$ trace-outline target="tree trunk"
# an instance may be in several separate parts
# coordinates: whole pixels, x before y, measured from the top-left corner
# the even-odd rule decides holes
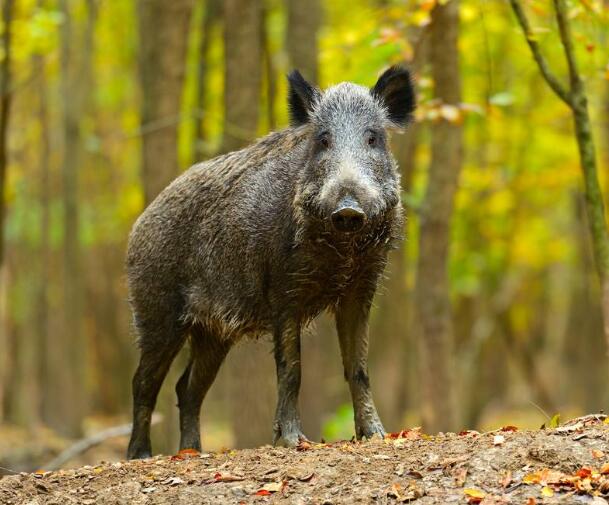
[[[179,166],[177,154],[177,141],[187,44],[193,0],[138,0],[139,50],[139,64],[142,95],[141,115],[142,147],[142,178],[146,205],[179,174]]]
[[[277,76],[275,60],[275,56],[272,49],[271,39],[267,25],[267,19],[269,16],[269,10],[266,5],[263,8],[263,13],[261,21],[261,27],[262,47],[264,67],[264,77],[266,88],[266,114],[268,130],[275,130],[276,126],[276,112],[275,108],[277,91]]]
[[[225,79],[224,86],[224,103],[225,107],[222,152],[228,152],[242,148],[256,138],[259,116],[262,75],[262,34],[263,8],[261,0],[225,0],[224,6]],[[251,447],[271,442],[272,435],[274,367],[271,355],[265,345],[259,342],[242,342],[232,350],[227,362],[229,369],[229,390],[231,417],[236,447]]]
[[[420,329],[421,349],[422,415],[424,428],[430,432],[454,429],[456,421],[452,357],[454,341],[448,275],[450,227],[462,158],[462,134],[460,125],[441,119],[431,127],[431,158],[427,187],[420,218],[420,238],[418,264],[416,280],[416,312]],[[445,4],[434,7],[430,29],[430,60],[435,89],[435,97],[444,104],[458,107],[460,100],[460,81],[457,44],[459,31],[458,0],[451,0]]]
[[[60,4],[64,17],[61,30],[61,90],[63,97],[63,127],[64,155],[62,169],[63,203],[64,287],[64,329],[63,346],[53,351],[62,353],[64,365],[56,406],[59,415],[52,424],[61,433],[71,436],[79,435],[81,431],[81,420],[86,412],[85,400],[87,349],[85,337],[82,331],[82,286],[81,281],[78,202],[79,178],[82,161],[82,145],[81,120],[86,114],[91,87],[93,39],[97,10],[96,2],[92,0],[87,1],[87,15],[86,26],[77,31],[67,0],[62,0]]]
[[[318,49],[317,36],[321,21],[321,9],[320,0],[303,1],[299,0],[287,0],[287,14],[286,45],[288,53],[290,66],[293,69],[298,69],[306,79],[314,83],[318,83]]]
[[[378,407],[383,416],[386,428],[393,432],[403,428],[403,420],[407,409],[414,404],[418,405],[417,393],[418,389],[417,369],[416,336],[412,330],[412,298],[407,279],[409,271],[412,267],[409,255],[407,231],[408,223],[414,211],[406,205],[405,212],[408,217],[403,230],[405,239],[400,242],[398,249],[390,254],[386,272],[386,280],[376,299],[377,308],[371,322],[371,366],[378,370],[374,373],[375,383],[384,385],[376,396]],[[410,125],[406,133],[393,135],[391,139],[391,149],[394,154],[400,170],[402,191],[407,194],[411,192],[415,169],[416,153],[420,142],[421,124],[417,122]],[[426,29],[415,28],[409,31],[408,41],[415,49],[412,60],[404,63],[414,76],[418,74],[427,58],[427,44],[428,34]]]
[[[259,116],[259,107],[262,71],[261,58],[262,52],[260,31],[262,15],[262,0],[225,0],[224,5],[225,76],[224,89],[224,101],[225,107],[222,152],[229,152],[245,146],[256,138]]]
[[[50,353],[53,346],[48,329],[49,317],[48,291],[47,287],[50,279],[50,159],[51,155],[50,140],[49,113],[47,105],[47,85],[44,58],[38,55],[34,59],[34,68],[39,68],[37,95],[39,100],[38,117],[40,128],[40,142],[38,199],[41,211],[40,216],[40,243],[38,253],[39,270],[36,288],[35,302],[34,328],[38,351],[37,383],[39,387],[38,409],[40,417],[44,423],[48,423],[52,418],[53,405],[49,400],[54,396],[49,391],[57,375],[57,369],[62,366],[61,362],[51,363],[50,358]]]
[[[218,0],[208,0],[205,4],[205,11],[203,15],[202,31],[198,55],[197,80],[197,92],[195,105],[196,115],[195,122],[194,145],[193,151],[194,155],[193,163],[200,162],[206,158],[208,154],[205,149],[205,132],[204,128],[205,114],[205,97],[207,90],[208,58],[212,32],[219,19],[221,8]]]
[[[11,100],[11,58],[12,54],[11,45],[11,29],[14,4],[14,0],[4,0],[2,7],[2,23],[3,27],[2,40],[3,57],[0,66],[0,348],[8,349],[10,345],[8,334],[8,324],[6,320],[7,300],[7,293],[5,280],[7,275],[4,266],[4,246],[5,190],[8,158],[7,147]],[[4,411],[6,390],[9,386],[7,381],[9,364],[7,352],[0,360],[0,421],[4,416]]]
[[[14,0],[4,0],[2,7],[2,23],[3,27],[2,40],[3,57],[0,66],[0,268],[3,266],[4,250],[5,188],[6,182],[6,174],[8,159],[7,146],[9,121],[12,95],[11,91],[12,79],[11,81],[12,36],[11,29],[14,6]]]

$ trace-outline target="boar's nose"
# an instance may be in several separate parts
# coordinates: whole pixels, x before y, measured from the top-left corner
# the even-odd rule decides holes
[[[344,198],[339,204],[331,216],[333,226],[337,231],[344,232],[355,232],[360,230],[363,226],[366,218],[365,214],[357,202],[351,198]]]

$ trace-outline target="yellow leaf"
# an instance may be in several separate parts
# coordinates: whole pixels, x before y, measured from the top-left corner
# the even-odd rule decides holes
[[[263,485],[262,488],[263,489],[272,493],[277,492],[281,490],[283,486],[283,482],[279,481],[281,482],[271,482]]]
[[[560,426],[560,415],[561,414],[557,413],[551,419],[549,423],[549,427],[552,428],[556,428]]]
[[[528,484],[536,484],[540,482],[540,476],[538,472],[534,472],[536,473],[531,473],[524,476],[522,480],[523,483]]]
[[[470,497],[477,498],[484,498],[486,495],[486,493],[480,490],[473,488],[467,488],[463,490],[464,494]]]
[[[550,487],[546,486],[542,488],[541,492],[542,496],[547,497],[552,497],[554,494],[554,492]]]

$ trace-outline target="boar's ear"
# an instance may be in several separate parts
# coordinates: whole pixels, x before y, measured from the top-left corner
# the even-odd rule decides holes
[[[397,126],[402,127],[406,125],[412,118],[412,113],[414,112],[416,100],[412,80],[409,71],[399,66],[393,66],[384,72],[380,77],[375,85],[370,91],[373,96],[379,100],[387,109],[388,118]]]
[[[318,89],[305,80],[298,70],[294,70],[288,75],[289,87],[289,95],[288,99],[290,112],[290,122],[292,126],[298,126],[309,122],[310,113],[316,100],[319,98],[320,93]]]

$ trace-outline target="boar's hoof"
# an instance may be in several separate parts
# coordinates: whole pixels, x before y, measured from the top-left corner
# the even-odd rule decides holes
[[[129,451],[126,458],[130,460],[145,459],[153,457],[151,451],[147,450],[142,450],[144,451]]]
[[[302,442],[310,441],[305,435],[301,433],[291,433],[284,436],[280,436],[274,440],[274,446],[279,447],[289,447],[291,448],[296,447]]]
[[[298,446],[300,442],[309,441],[299,428],[294,426],[290,426],[291,423],[287,423],[282,426],[279,422],[275,422],[274,428],[273,445],[279,447],[294,447]]]
[[[378,420],[357,427],[356,431],[358,440],[363,438],[370,439],[374,438],[379,437],[383,439],[386,433],[384,428],[380,421]]]

